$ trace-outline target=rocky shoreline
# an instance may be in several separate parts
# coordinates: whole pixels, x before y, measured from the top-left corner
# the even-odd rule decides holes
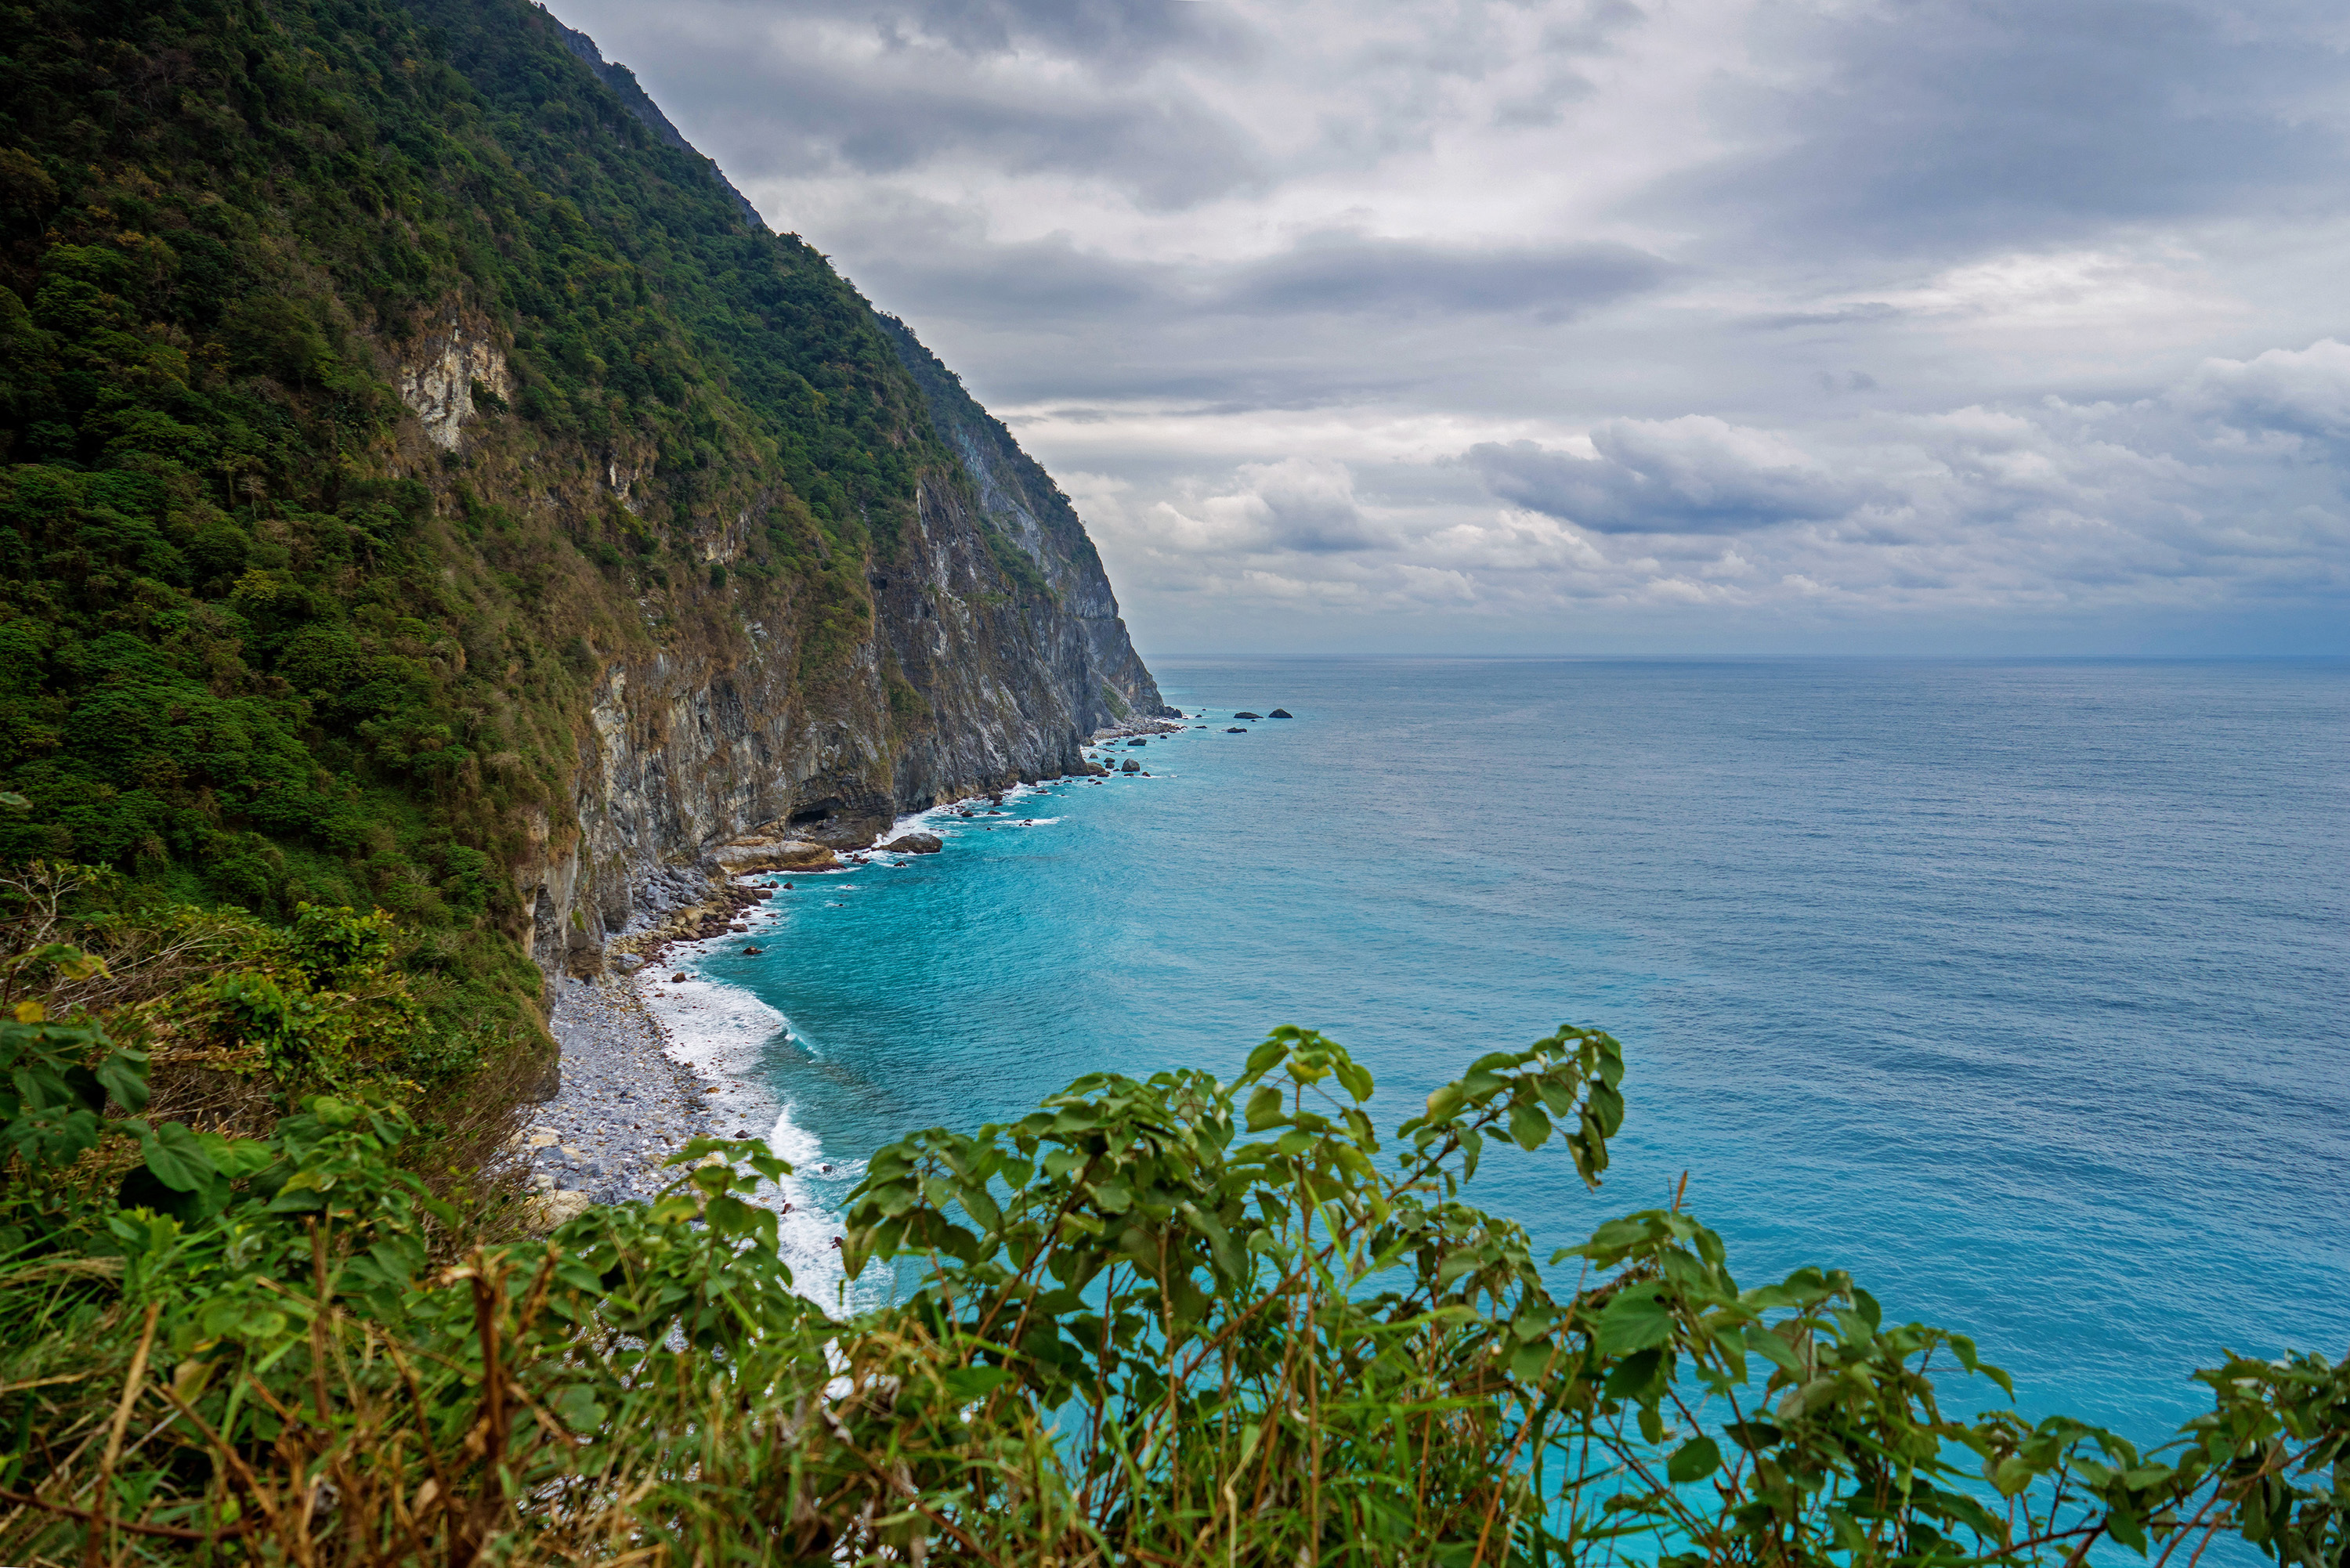
[[[557,981],[548,1023],[561,1049],[561,1083],[555,1097],[536,1107],[532,1123],[518,1135],[516,1154],[525,1163],[540,1224],[551,1227],[596,1204],[648,1198],[673,1177],[660,1163],[692,1138],[730,1134],[707,1102],[709,1086],[690,1067],[668,1054],[663,1033],[631,981],[566,979]]]
[[[613,941],[606,973],[554,979],[548,1024],[561,1053],[555,1096],[536,1107],[513,1147],[526,1170],[537,1224],[550,1228],[596,1204],[648,1199],[674,1177],[661,1163],[694,1137],[757,1136],[760,1129],[731,1125],[711,1098],[719,1087],[670,1053],[667,1034],[639,989],[639,977],[670,968],[671,949],[748,932],[746,916],[774,894],[744,877],[818,874],[879,855],[936,853],[940,840],[924,833],[879,835],[866,847],[839,850],[772,831],[719,845],[697,867],[669,867],[643,887],[637,906],[655,917]],[[1186,727],[1177,719],[1135,719],[1095,732],[1088,745],[1173,732]],[[1094,763],[1087,771],[1105,774],[1110,770]]]

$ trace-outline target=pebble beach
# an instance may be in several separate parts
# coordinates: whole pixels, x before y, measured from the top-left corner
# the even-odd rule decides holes
[[[562,1207],[647,1198],[674,1177],[660,1163],[693,1137],[733,1135],[708,1102],[711,1085],[665,1053],[663,1033],[631,981],[565,979],[558,982],[548,1023],[561,1049],[561,1085],[555,1098],[536,1107],[521,1137],[533,1187],[542,1193],[583,1195]]]

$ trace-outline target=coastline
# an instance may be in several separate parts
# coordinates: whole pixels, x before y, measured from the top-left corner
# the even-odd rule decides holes
[[[821,1145],[764,1085],[758,1062],[770,1045],[792,1043],[789,1021],[743,987],[702,974],[700,961],[730,940],[780,934],[785,913],[767,895],[777,883],[842,875],[888,861],[882,844],[970,815],[972,801],[1001,804],[1028,790],[1109,773],[1090,761],[1086,773],[977,791],[897,818],[867,846],[842,850],[842,865],[808,871],[757,871],[735,876],[707,867],[672,867],[647,885],[648,904],[658,899],[660,916],[616,940],[606,974],[556,978],[548,1023],[561,1054],[557,1093],[534,1108],[514,1147],[526,1169],[539,1223],[551,1228],[596,1204],[647,1200],[676,1175],[661,1163],[693,1137],[759,1137],[796,1169],[769,1197],[782,1216],[780,1244],[805,1294],[838,1282],[833,1216],[801,1180],[798,1168],[820,1158]],[[1153,717],[1101,728],[1084,743],[1088,749],[1119,740],[1172,733],[1188,722]],[[809,1167],[828,1187],[861,1173],[862,1160]]]

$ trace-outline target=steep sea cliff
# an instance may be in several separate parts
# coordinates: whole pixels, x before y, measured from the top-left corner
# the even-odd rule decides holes
[[[723,839],[765,826],[847,844],[866,842],[898,815],[972,793],[1083,771],[1078,748],[1097,730],[1162,711],[1160,693],[1131,644],[1101,561],[1067,497],[899,319],[875,317],[920,390],[930,423],[951,452],[950,472],[922,476],[910,529],[867,575],[873,617],[831,682],[814,691],[797,679],[797,650],[755,620],[713,617],[664,628],[652,648],[614,661],[598,679],[572,793],[578,834],[518,867],[533,916],[531,951],[549,971],[596,966],[606,935],[626,927],[650,898],[655,909],[697,891],[692,877],[664,883],[663,871],[691,867]],[[670,145],[699,157],[623,67],[606,62],[587,35],[560,27],[565,43],[629,111]],[[746,553],[749,520],[708,519],[694,539],[702,562],[730,566]],[[754,222],[757,214],[712,163],[709,174]],[[604,490],[625,498],[614,470]],[[1033,593],[1006,593],[1024,577]]]
[[[1088,735],[1161,709],[1092,544],[1065,495],[901,322],[883,317],[798,235],[775,233],[593,41],[523,0],[410,0],[334,10],[174,0],[132,29],[105,5],[48,0],[0,67],[0,777],[27,805],[0,822],[0,857],[102,864],[188,898],[226,900],[284,921],[303,904],[382,906],[412,924],[419,981],[452,1029],[535,1032],[538,974],[596,971],[609,934],[704,891],[711,848],[756,829],[849,844],[935,802],[1075,771]]]

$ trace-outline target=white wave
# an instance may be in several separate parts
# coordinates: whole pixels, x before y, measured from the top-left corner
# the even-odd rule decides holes
[[[780,1037],[795,1036],[786,1016],[746,990],[700,972],[696,965],[725,939],[714,939],[685,950],[691,955],[671,971],[687,974],[685,981],[638,981],[644,1003],[662,1032],[665,1053],[704,1080],[712,1092],[705,1095],[723,1135],[742,1128],[764,1128],[767,1147],[795,1168],[779,1183],[763,1187],[754,1197],[778,1211],[778,1251],[799,1293],[830,1310],[838,1306],[842,1277],[834,1238],[841,1232],[840,1220],[825,1200],[826,1192],[845,1193],[862,1172],[864,1162],[832,1162],[830,1172],[817,1171],[825,1162],[819,1138],[793,1121],[790,1104],[779,1101],[764,1083],[760,1070],[764,1051]]]

